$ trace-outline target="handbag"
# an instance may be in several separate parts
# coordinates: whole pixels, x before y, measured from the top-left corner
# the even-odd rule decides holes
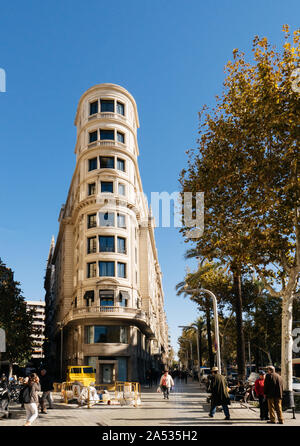
[[[157,389],[157,393],[161,393],[161,388],[160,385]]]
[[[31,399],[31,390],[29,386],[28,385],[21,389],[21,390],[19,398],[19,402],[22,404],[26,404],[30,403]]]

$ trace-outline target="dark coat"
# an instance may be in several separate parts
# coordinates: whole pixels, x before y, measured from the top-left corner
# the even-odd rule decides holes
[[[223,405],[228,405],[230,402],[229,393],[228,395],[227,385],[225,377],[218,373],[217,374],[213,374],[210,380],[209,388],[209,392],[211,392],[211,406],[213,407]]]
[[[276,373],[268,374],[270,373],[268,373],[265,378],[264,387],[264,394],[265,394],[267,398],[277,398],[282,399],[283,395],[283,381],[280,375]]]
[[[41,391],[45,392],[53,390],[53,381],[51,377],[47,374],[43,375],[41,375],[40,378]]]

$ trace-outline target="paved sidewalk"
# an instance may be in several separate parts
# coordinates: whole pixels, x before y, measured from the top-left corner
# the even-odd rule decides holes
[[[164,400],[161,394],[156,392],[156,385],[152,389],[142,388],[142,405],[137,408],[125,406],[113,406],[101,405],[95,406],[90,409],[84,408],[78,408],[76,404],[67,405],[62,402],[59,394],[54,394],[55,408],[46,414],[40,414],[38,419],[34,422],[33,426],[159,426],[233,426],[271,426],[265,421],[259,421],[259,409],[250,410],[242,406],[237,401],[230,405],[231,421],[225,421],[223,412],[217,412],[213,419],[208,417],[209,405],[206,401],[208,395],[204,390],[199,388],[198,382],[190,382],[186,384],[176,381],[174,391],[172,391],[169,400]],[[23,426],[25,419],[25,410],[21,409],[19,404],[11,407],[12,416],[9,420],[1,419],[0,426]],[[296,414],[296,420],[292,420],[292,412],[284,412],[285,426],[300,426],[300,413]]]

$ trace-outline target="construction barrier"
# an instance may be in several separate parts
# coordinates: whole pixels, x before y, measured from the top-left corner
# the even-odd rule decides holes
[[[68,403],[68,400],[71,399],[70,394],[70,390],[72,389],[70,384],[65,382],[63,382],[61,388],[61,392],[62,400],[66,403]],[[73,396],[73,391],[72,393],[72,398]]]
[[[139,382],[121,382],[119,381],[113,384],[88,386],[88,388],[79,382],[65,382],[61,384],[61,393],[62,399],[67,405],[69,400],[76,399],[80,405],[85,405],[89,408],[98,403],[102,403],[110,405],[120,404],[121,405],[128,405],[138,407],[141,403],[141,388]]]
[[[57,393],[61,392],[62,388],[62,383],[53,383],[53,390],[54,388],[53,392]]]
[[[123,405],[128,405],[136,407],[141,404],[141,398],[140,383],[136,382],[116,382],[115,398]]]

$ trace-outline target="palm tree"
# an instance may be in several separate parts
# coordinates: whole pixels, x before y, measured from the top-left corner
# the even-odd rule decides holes
[[[183,295],[185,297],[189,297],[192,301],[196,302],[200,307],[204,305],[206,316],[206,327],[208,347],[208,351],[209,363],[210,367],[214,367],[214,358],[212,341],[211,330],[211,316],[210,301],[207,296],[201,298],[201,297],[194,294],[187,293],[187,288],[189,287],[189,283],[186,281],[182,281],[184,282],[179,282],[176,286],[177,296]],[[199,357],[200,359],[200,354]]]

